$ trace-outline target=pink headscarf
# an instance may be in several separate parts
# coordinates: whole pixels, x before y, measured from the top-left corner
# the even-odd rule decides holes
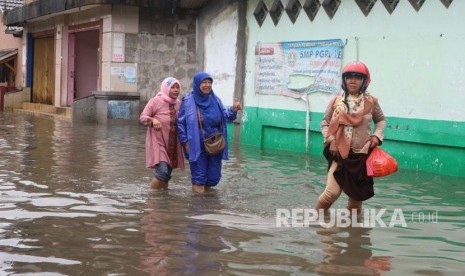
[[[157,95],[158,96],[162,97],[162,99],[166,102],[170,104],[175,104],[178,99],[174,99],[169,96],[169,92],[172,86],[176,83],[178,84],[181,89],[181,87],[180,83],[176,78],[172,77],[166,77],[162,82],[160,88],[160,90]]]

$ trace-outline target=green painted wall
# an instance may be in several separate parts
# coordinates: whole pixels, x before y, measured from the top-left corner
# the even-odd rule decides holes
[[[323,139],[319,127],[325,109],[332,95],[316,93],[297,99],[280,95],[258,94],[256,90],[256,58],[254,49],[257,44],[290,41],[336,39],[344,40],[342,65],[357,59],[367,63],[370,69],[372,81],[367,91],[378,98],[387,120],[383,147],[397,159],[400,168],[453,176],[465,177],[465,113],[462,106],[465,101],[465,87],[464,83],[465,67],[463,50],[465,46],[465,20],[462,14],[465,9],[465,1],[453,1],[449,6],[438,0],[425,1],[420,9],[415,9],[409,0],[400,1],[393,12],[389,12],[383,2],[377,1],[367,16],[362,12],[356,1],[342,0],[334,15],[330,17],[322,6],[312,21],[302,9],[294,23],[287,14],[283,13],[278,22],[274,22],[268,12],[260,25],[254,15],[259,3],[264,3],[268,9],[274,5],[275,0],[248,0],[244,18],[240,17],[242,9],[238,8],[238,22],[245,24],[245,48],[241,55],[225,54],[224,58],[237,59],[237,68],[244,68],[244,76],[236,73],[236,83],[243,83],[243,89],[236,85],[234,93],[242,93],[240,99],[245,107],[239,124],[228,124],[229,140],[244,146],[252,146],[261,149],[290,151],[321,157]],[[220,70],[211,63],[206,63],[206,71],[211,70],[218,84],[224,74],[229,76],[230,72],[220,66]],[[223,63],[215,51],[206,51],[204,59],[219,64]],[[216,31],[214,39],[229,41],[232,32]],[[224,93],[224,103],[228,105],[233,100],[229,92],[223,92],[218,85],[217,93]],[[306,109],[311,110],[308,134],[307,131]]]
[[[465,177],[465,127],[465,122],[457,122],[433,120],[411,119],[388,117],[385,133],[385,139],[382,147],[397,159],[400,169],[410,169],[448,175]],[[306,113],[301,111],[293,111],[277,109],[247,107],[243,110],[244,114],[240,135],[240,144],[263,148],[283,150],[306,153],[305,133],[306,119]],[[324,113],[310,112],[310,121],[308,151],[309,155],[321,155],[323,141],[319,126]],[[234,129],[230,128],[231,134]]]

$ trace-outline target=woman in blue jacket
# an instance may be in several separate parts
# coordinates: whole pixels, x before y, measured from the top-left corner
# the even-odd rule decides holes
[[[191,175],[192,188],[194,192],[203,193],[219,183],[221,176],[222,160],[228,160],[228,148],[227,143],[224,150],[214,155],[209,155],[205,150],[203,143],[203,138],[215,133],[222,132],[227,142],[227,130],[226,122],[230,122],[236,119],[237,113],[242,107],[241,103],[235,100],[232,107],[226,109],[223,105],[221,101],[212,90],[212,86],[213,78],[207,73],[203,72],[199,72],[194,75],[193,82],[193,90],[184,97],[178,115],[178,134],[186,158],[189,160]],[[198,122],[200,118],[203,130]]]

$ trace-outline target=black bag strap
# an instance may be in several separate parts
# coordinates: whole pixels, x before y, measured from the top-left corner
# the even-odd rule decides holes
[[[203,126],[201,115],[199,111],[197,104],[196,107],[197,115],[200,127],[202,134],[203,139],[205,139],[205,132]],[[222,131],[222,118],[220,118],[220,124],[219,129],[221,133]]]

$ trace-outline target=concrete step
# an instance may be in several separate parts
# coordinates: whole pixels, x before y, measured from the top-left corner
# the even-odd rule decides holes
[[[72,108],[70,107],[58,107],[51,105],[41,104],[37,103],[23,102],[22,104],[22,108],[20,109],[15,109],[14,111],[16,112],[33,114],[53,116],[71,120],[72,118]]]

